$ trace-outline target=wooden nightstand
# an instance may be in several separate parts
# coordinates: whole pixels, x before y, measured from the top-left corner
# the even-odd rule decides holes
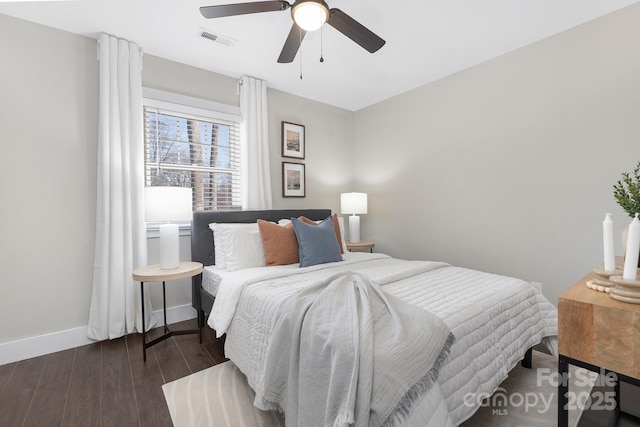
[[[347,250],[350,251],[364,251],[369,250],[371,254],[375,245],[373,242],[363,241],[361,241],[357,243],[351,243],[347,241],[346,242]]]
[[[615,402],[614,416],[618,418],[620,411],[620,380],[640,387],[640,305],[622,302],[612,299],[608,294],[587,288],[585,283],[595,277],[595,273],[590,273],[561,295],[558,301],[558,337],[560,378],[568,374],[568,369],[570,364],[601,373],[610,373],[609,377],[614,380]],[[575,406],[575,399],[569,403],[568,385],[567,381],[559,381],[558,427],[566,427],[568,423],[567,403]],[[608,404],[605,400],[601,405]]]
[[[159,264],[152,265],[140,268],[133,271],[133,279],[140,282],[141,301],[142,311],[142,329],[143,359],[146,363],[146,349],[157,343],[162,341],[174,335],[191,334],[199,334],[200,343],[202,340],[202,329],[192,330],[184,330],[172,331],[167,327],[166,301],[165,282],[171,280],[192,277],[202,273],[203,269],[203,265],[198,262],[181,262],[177,268],[173,269],[161,269]],[[162,282],[163,294],[164,334],[147,343],[146,338],[144,303],[144,282]]]

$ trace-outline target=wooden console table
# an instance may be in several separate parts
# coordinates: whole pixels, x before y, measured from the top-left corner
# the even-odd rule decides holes
[[[640,305],[622,302],[612,299],[608,294],[587,288],[586,283],[597,275],[590,273],[561,295],[558,301],[558,328],[559,370],[560,378],[565,378],[570,364],[603,374],[612,373],[617,380],[614,385],[615,397],[615,419],[620,415],[620,380],[640,387]],[[568,423],[568,381],[560,381],[558,389],[558,427],[566,427]]]

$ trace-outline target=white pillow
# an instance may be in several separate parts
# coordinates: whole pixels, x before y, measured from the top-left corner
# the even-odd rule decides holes
[[[228,262],[232,244],[231,237],[232,230],[255,230],[259,233],[257,226],[257,223],[210,223],[208,227],[212,230],[215,244],[215,263],[214,268],[219,269],[227,269]]]
[[[255,228],[249,229],[240,228],[232,229],[230,234],[229,241],[230,246],[227,255],[227,270],[232,271],[247,268],[265,266],[265,258],[261,235],[256,222]]]

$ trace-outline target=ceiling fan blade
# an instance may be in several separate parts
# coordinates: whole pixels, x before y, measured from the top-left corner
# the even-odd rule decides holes
[[[294,23],[286,40],[283,47],[279,57],[277,61],[279,63],[292,63],[298,51],[302,41],[306,33],[306,31],[302,29],[296,24]]]
[[[265,1],[231,4],[207,6],[200,7],[200,12],[207,19],[247,14],[276,11],[282,11],[288,9],[290,6],[289,2],[273,0],[275,1]]]
[[[371,53],[377,52],[385,43],[384,40],[345,13],[341,10],[336,8],[330,9],[330,16],[327,23]]]

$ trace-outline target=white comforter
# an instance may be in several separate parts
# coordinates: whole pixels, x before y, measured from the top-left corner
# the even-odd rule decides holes
[[[287,297],[326,276],[342,271],[356,271],[367,276],[382,287],[383,291],[431,312],[445,321],[456,337],[448,360],[441,369],[438,381],[415,407],[407,424],[418,426],[432,425],[437,426],[457,425],[471,416],[480,404],[479,396],[491,394],[506,377],[511,368],[521,359],[525,351],[542,340],[557,335],[557,310],[531,284],[517,279],[432,262],[396,260],[381,254],[345,253],[345,261],[306,268],[297,268],[293,266],[246,269],[224,275],[208,322],[218,333],[227,332],[225,353],[247,377],[250,385],[256,390],[263,386],[265,356],[278,309]],[[556,353],[555,340],[546,340],[547,347]]]
[[[383,292],[379,286],[363,275],[351,272],[333,275],[296,294],[285,302],[273,330],[265,364],[265,390],[256,390],[256,402],[262,399],[261,409],[284,410],[286,426],[354,426],[358,427],[402,425],[413,404],[434,384],[455,338],[443,321],[435,315]]]

